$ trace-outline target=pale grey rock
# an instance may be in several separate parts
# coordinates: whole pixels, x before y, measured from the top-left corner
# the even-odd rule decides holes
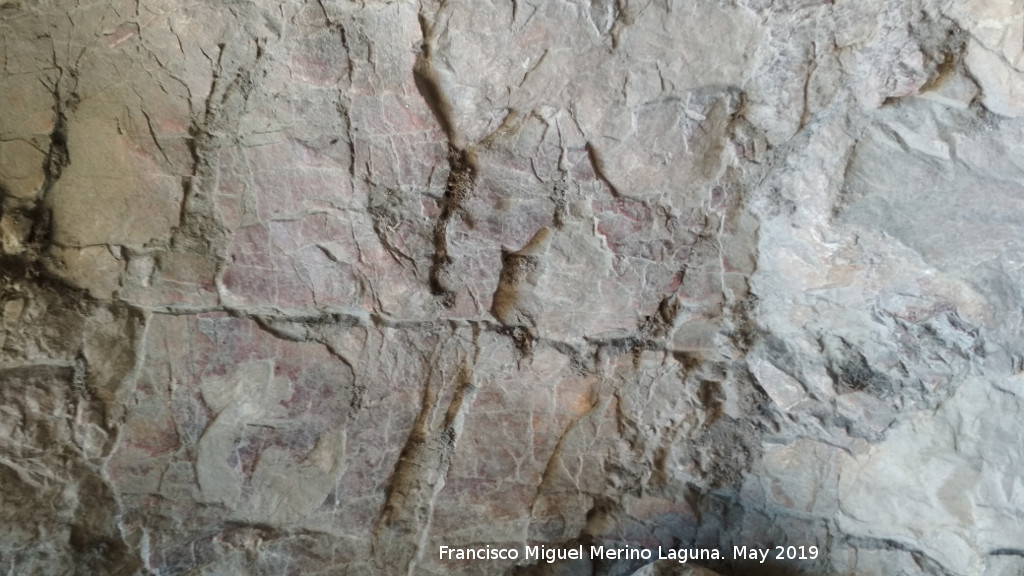
[[[1021,572],[1024,510],[1020,421],[1024,388],[1023,126],[1021,117],[1024,6],[1015,0],[470,1],[113,2],[80,4],[0,2],[0,518],[0,572],[17,574],[802,574],[1007,576]],[[606,545],[720,549],[725,560],[695,564],[614,560],[457,562],[440,559],[438,548],[487,546],[508,548]],[[733,560],[732,548],[817,545],[814,560]]]
[[[982,87],[984,95],[982,101],[986,108],[997,114],[1015,118],[1024,114],[1024,105],[1021,101],[1024,97],[1024,75],[998,54],[977,41],[972,39],[969,45],[965,61],[973,75]]]

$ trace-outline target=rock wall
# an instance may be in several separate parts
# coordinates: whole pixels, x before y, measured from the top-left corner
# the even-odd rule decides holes
[[[0,567],[4,574],[429,574],[606,575],[683,573],[680,566],[626,559],[444,561],[438,549],[604,546],[720,550],[723,560],[701,563],[721,574],[1011,576],[1024,573],[1024,98],[1024,4],[1018,0],[425,0],[137,1],[5,0],[0,5]],[[814,560],[736,559],[734,547],[817,546]]]

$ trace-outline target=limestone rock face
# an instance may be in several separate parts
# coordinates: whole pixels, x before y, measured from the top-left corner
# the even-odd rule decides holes
[[[6,574],[303,575],[599,575],[712,574],[1006,576],[1024,574],[1024,104],[1024,3],[1016,0],[317,0],[69,2],[0,1],[0,572]],[[526,554],[528,546],[556,550],[601,547],[654,550],[651,559],[592,557],[549,562]],[[471,561],[444,558],[441,548],[518,550],[518,558]],[[695,551],[686,564],[658,557],[658,550]],[[771,551],[757,560],[737,549]]]

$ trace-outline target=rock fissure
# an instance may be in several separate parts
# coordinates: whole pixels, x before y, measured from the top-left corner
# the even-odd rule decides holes
[[[166,5],[116,0],[73,9],[8,1],[0,7],[0,481],[0,573],[544,575],[768,574],[1006,576],[1021,573],[1019,498],[1022,337],[1021,152],[1024,113],[1020,8],[989,0],[656,2],[626,0],[307,2]],[[596,546],[721,552],[679,563],[618,558],[525,559],[527,546],[552,550]],[[733,557],[734,546],[770,550],[816,546],[814,559]],[[519,550],[520,558],[468,561],[442,558],[439,549]]]

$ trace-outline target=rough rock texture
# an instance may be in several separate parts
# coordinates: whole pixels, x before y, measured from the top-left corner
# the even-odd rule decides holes
[[[0,572],[7,574],[487,574],[554,575],[707,574],[703,568],[621,561],[441,561],[437,548],[601,545],[720,549],[727,560],[706,565],[720,574],[1010,576],[1024,573],[1024,129],[1024,3],[1018,0],[438,0],[133,1],[0,1]],[[732,546],[819,546],[813,561],[733,561]]]

